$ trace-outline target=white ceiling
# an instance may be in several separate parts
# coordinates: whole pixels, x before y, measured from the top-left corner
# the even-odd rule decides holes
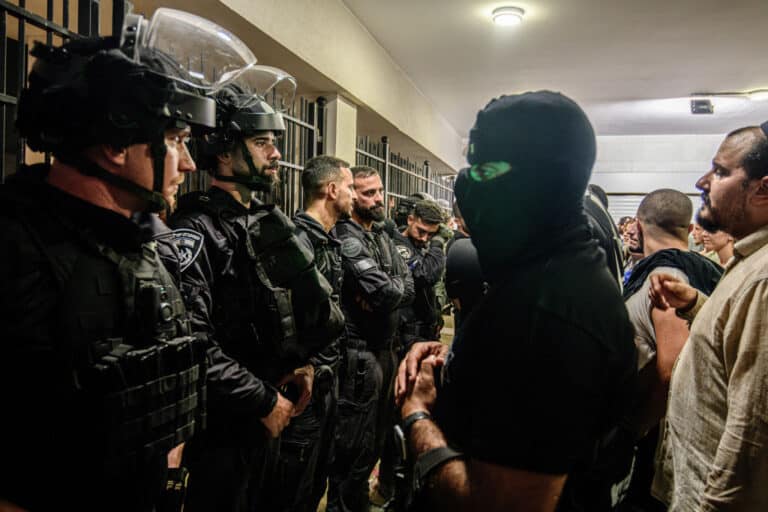
[[[741,98],[715,99],[715,115],[690,115],[688,94],[698,91],[738,91],[768,87],[768,0],[552,0],[493,2],[478,0],[343,0],[349,8],[456,130],[464,137],[474,121],[475,114],[491,97],[528,90],[549,89],[560,91],[578,101],[589,114],[599,134],[724,133],[738,127],[768,121],[768,100],[757,101]],[[515,5],[527,10],[523,24],[515,28],[495,27],[490,20],[491,10],[502,5]]]

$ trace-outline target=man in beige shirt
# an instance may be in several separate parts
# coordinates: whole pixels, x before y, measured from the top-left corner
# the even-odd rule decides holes
[[[651,277],[655,302],[663,309],[675,307],[679,315],[692,321],[690,335],[675,364],[670,386],[664,436],[653,487],[654,494],[668,504],[670,511],[749,511],[768,510],[768,357],[768,168],[768,128],[767,123],[760,127],[743,128],[728,135],[713,158],[712,169],[695,184],[702,192],[703,205],[697,217],[704,228],[711,231],[724,230],[736,239],[734,256],[726,267],[723,277],[709,299],[673,276],[663,274]]]

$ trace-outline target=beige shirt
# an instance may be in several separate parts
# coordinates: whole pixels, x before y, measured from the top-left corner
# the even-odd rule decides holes
[[[723,277],[709,299],[703,304],[691,326],[691,333],[676,363],[671,382],[662,448],[660,452],[653,488],[654,494],[669,505],[669,511],[768,511],[768,225],[736,243],[734,257],[727,266]]]

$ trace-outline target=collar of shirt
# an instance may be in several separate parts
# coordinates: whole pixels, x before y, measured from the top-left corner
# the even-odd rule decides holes
[[[332,234],[332,232],[326,232],[322,224],[313,217],[302,210],[298,210],[294,217],[294,222],[302,228],[308,231],[310,230],[319,238],[326,239],[331,245],[340,245],[340,243]]]
[[[734,257],[728,263],[725,270],[728,270],[734,266],[738,261],[745,259],[768,243],[768,225],[766,225],[742,239],[736,242],[734,246]]]

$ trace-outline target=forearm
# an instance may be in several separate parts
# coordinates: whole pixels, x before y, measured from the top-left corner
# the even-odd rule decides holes
[[[471,510],[470,503],[470,489],[467,463],[460,459],[454,459],[441,465],[431,472],[423,483],[424,487],[422,491],[430,505],[429,509],[450,511]],[[430,450],[447,446],[447,442],[440,428],[430,419],[425,419],[414,423],[411,429],[409,439],[410,451],[414,459]]]

